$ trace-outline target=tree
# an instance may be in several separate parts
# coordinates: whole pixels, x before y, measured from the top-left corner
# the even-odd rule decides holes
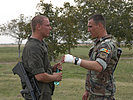
[[[19,18],[20,19],[14,19],[9,22],[10,23],[4,24],[2,25],[1,30],[3,31],[4,35],[8,35],[16,39],[16,41],[18,45],[18,56],[20,59],[20,48],[23,40],[27,38],[29,34],[31,34],[30,24],[29,23],[30,19],[28,17],[24,17],[24,16],[22,13]]]
[[[86,30],[86,26],[88,21],[87,21],[89,16],[96,14],[102,14],[106,17],[107,21],[107,29],[108,33],[109,33],[115,37],[117,37],[116,38],[118,42],[125,41],[126,44],[131,47],[131,43],[133,40],[133,12],[132,8],[133,8],[132,0],[124,1],[126,0],[75,0],[75,1],[80,12],[80,15],[79,15],[81,19],[80,18],[80,23],[83,23],[80,29],[81,30]],[[88,36],[87,35],[86,32],[84,31],[84,35]]]
[[[62,29],[59,29],[61,22],[61,20],[59,16],[60,13],[58,8],[56,7],[57,8],[53,8],[53,6],[50,2],[50,4],[46,3],[43,3],[43,1],[38,4],[38,8],[39,14],[46,16],[49,18],[51,26],[52,26],[52,29],[50,33],[50,36],[44,40],[48,43],[48,51],[50,60],[56,61],[54,60],[60,55],[58,54],[62,54],[65,53],[67,49],[66,48],[66,44],[60,43],[61,41],[61,36],[62,38],[60,31]]]
[[[109,22],[107,22],[108,24],[108,30],[112,35],[116,37],[117,41],[120,43],[122,41],[124,41],[127,47],[128,46],[130,48],[132,44],[131,45],[131,41],[133,41],[133,23],[132,25],[133,21],[133,14],[132,10],[133,6],[131,2],[127,1],[129,2],[126,2],[122,0],[117,0],[117,2],[115,1],[110,2],[110,10],[112,10],[112,12],[111,14],[110,12],[111,17],[108,15],[107,17]],[[111,9],[115,9],[113,10]]]
[[[60,16],[61,21],[58,28],[60,29],[60,33],[62,33],[62,39],[63,43],[67,44],[66,45],[66,50],[67,48],[69,55],[71,52],[71,48],[75,48],[78,43],[77,41],[81,38],[82,35],[79,33],[78,26],[78,21],[77,16],[78,18],[78,12],[76,7],[72,6],[71,6],[69,2],[65,2],[67,3],[64,3],[64,8],[60,8],[61,15]]]

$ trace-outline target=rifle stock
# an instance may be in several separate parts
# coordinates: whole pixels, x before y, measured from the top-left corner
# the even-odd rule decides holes
[[[33,89],[33,85],[32,87],[30,80],[23,66],[22,62],[18,62],[17,64],[12,70],[14,74],[15,76],[15,74],[19,75],[19,76],[21,80],[21,81],[26,83],[27,90],[25,89],[21,91],[22,96],[24,97],[24,94],[29,92],[31,96],[32,100],[39,100],[39,98],[41,94],[36,82],[35,83],[35,79],[33,76],[32,80],[34,87]]]
[[[116,64],[115,65],[113,72],[113,74],[115,70],[119,60],[122,53],[122,49],[120,48],[117,49],[117,54],[118,60]]]

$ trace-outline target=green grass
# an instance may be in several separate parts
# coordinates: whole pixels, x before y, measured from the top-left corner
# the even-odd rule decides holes
[[[17,59],[18,54],[17,52],[17,48],[13,47],[1,47],[0,49],[0,53],[2,56],[3,57],[0,56],[0,62],[2,62],[0,65],[0,100],[23,100],[20,94],[21,86],[19,77],[17,75],[13,75],[12,70],[17,61],[13,59]],[[75,65],[66,63],[64,64],[63,65],[63,78],[58,87],[57,85],[53,96],[53,100],[81,100],[84,92],[84,87],[87,70]],[[115,97],[116,97],[116,100],[133,100],[133,94],[132,96],[133,90],[133,59],[120,59],[120,61],[118,65],[114,74],[115,76],[117,89]],[[88,59],[88,54],[89,48],[85,47],[79,47],[77,48],[72,50],[72,54],[81,58]],[[133,57],[133,50],[130,50],[130,52],[127,48],[123,48],[123,52],[122,57]],[[10,62],[14,62],[15,63],[10,63]],[[7,60],[3,60],[3,58],[5,59]],[[55,62],[51,63],[54,64],[54,63]]]
[[[5,64],[0,64],[0,92],[1,90],[0,95],[0,100],[20,100],[16,98],[21,97],[20,93],[19,92],[21,88],[20,81],[20,80],[18,76],[14,76],[12,72],[12,67],[13,69],[14,63],[13,65]]]
[[[126,48],[122,47],[122,52],[123,50],[122,57],[133,57],[133,49],[129,50],[129,48]]]
[[[0,62],[13,62],[18,60],[18,48],[16,47],[0,47]],[[21,51],[22,51],[22,50],[21,49]]]

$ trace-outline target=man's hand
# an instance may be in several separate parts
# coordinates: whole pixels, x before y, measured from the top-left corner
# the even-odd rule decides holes
[[[64,62],[73,63],[75,63],[75,59],[76,57],[71,56],[73,55],[67,54],[64,56]]]
[[[54,82],[55,81],[57,81],[57,82],[62,80],[62,73],[61,72],[59,73],[53,73],[53,75],[55,78]]]
[[[53,66],[53,72],[56,72],[57,69],[59,69],[59,71],[62,71],[62,66],[60,62],[56,64]]]
[[[64,60],[62,60],[63,62],[74,63],[76,65],[80,65],[81,61],[81,59],[73,56],[69,54],[65,54],[67,55],[64,55],[62,59]]]
[[[88,100],[89,93],[87,92],[89,91],[85,91],[82,97],[82,100]]]

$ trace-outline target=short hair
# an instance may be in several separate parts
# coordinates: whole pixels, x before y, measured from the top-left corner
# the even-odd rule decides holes
[[[42,25],[45,17],[47,20],[47,17],[42,15],[38,15],[34,17],[31,21],[31,28],[34,33],[35,31],[37,23],[38,24]]]
[[[97,15],[92,15],[89,19],[89,20],[93,19],[96,24],[101,23],[104,27],[105,29],[106,27],[106,19],[100,14],[95,14]]]

